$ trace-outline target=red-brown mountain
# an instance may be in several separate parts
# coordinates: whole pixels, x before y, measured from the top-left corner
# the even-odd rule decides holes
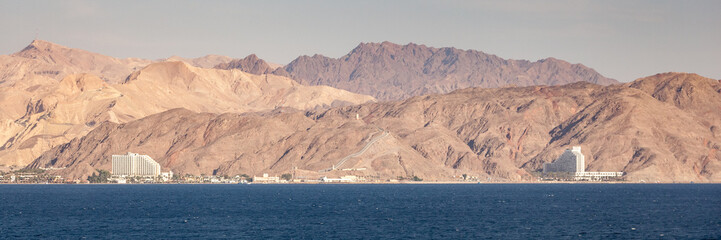
[[[359,93],[370,95],[383,100],[399,99],[433,93],[447,93],[457,89],[472,87],[494,88],[506,86],[561,85],[581,81],[604,85],[619,83],[615,80],[604,77],[592,69],[580,64],[572,64],[552,57],[534,62],[523,60],[509,60],[474,50],[462,50],[454,48],[435,48],[415,44],[399,45],[388,42],[381,43],[362,43],[345,56],[336,59],[319,55],[299,57],[283,68],[275,71],[275,74],[288,76],[304,84],[315,85],[326,85]]]
[[[605,86],[582,82],[558,86],[543,86],[496,88],[469,88],[448,93],[414,97],[401,101],[392,101],[309,111],[279,109],[263,113],[225,114],[198,113],[176,109],[122,124],[105,122],[85,136],[49,150],[32,163],[31,167],[68,167],[60,173],[70,177],[84,177],[97,168],[110,170],[110,155],[129,151],[148,154],[176,173],[232,175],[236,174],[287,173],[296,167],[298,176],[319,177],[318,171],[334,166],[343,169],[366,169],[352,172],[337,170],[322,174],[330,176],[353,174],[382,179],[416,175],[427,180],[447,180],[465,174],[484,180],[489,178],[504,181],[534,180],[530,173],[539,170],[543,162],[550,162],[569,146],[583,146],[588,171],[624,171],[628,181],[672,181],[721,182],[721,82],[693,74],[667,73],[643,78],[630,83]]]

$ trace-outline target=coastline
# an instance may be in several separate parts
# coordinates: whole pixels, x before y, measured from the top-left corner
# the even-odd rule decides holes
[[[516,182],[466,182],[444,181],[438,181],[436,182],[332,182],[326,183],[322,182],[284,183],[252,183],[248,184],[230,183],[126,183],[122,184],[116,183],[0,183],[0,186],[7,185],[465,185],[504,185],[525,184],[532,185],[536,184],[540,185],[557,184],[630,184],[643,185],[647,184],[652,185],[673,185],[678,184],[682,185],[701,184],[721,184],[721,182],[637,182],[615,181],[570,181]]]

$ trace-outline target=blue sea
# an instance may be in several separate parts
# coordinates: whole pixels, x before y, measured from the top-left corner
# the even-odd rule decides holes
[[[485,184],[461,185],[457,184],[305,185],[253,185],[0,185],[0,238],[115,239],[327,239],[721,239],[721,185],[701,184]]]

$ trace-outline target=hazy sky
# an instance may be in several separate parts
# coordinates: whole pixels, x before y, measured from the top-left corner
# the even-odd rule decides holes
[[[253,53],[271,62],[285,64],[301,55],[321,54],[331,57],[342,57],[360,43],[388,41],[401,44],[412,42],[435,47],[452,47],[478,50],[505,58],[536,60],[553,57],[591,67],[604,75],[624,82],[661,72],[692,72],[721,80],[721,1],[472,1],[209,1],[0,1],[0,54],[9,54],[20,50],[32,41],[38,31],[39,38],[74,48],[79,48],[116,57],[164,58],[169,56],[196,57],[213,54],[241,57]]]

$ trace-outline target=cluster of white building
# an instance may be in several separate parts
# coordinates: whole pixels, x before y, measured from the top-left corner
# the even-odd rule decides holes
[[[153,178],[160,177],[167,181],[173,177],[172,171],[166,172],[161,172],[161,165],[147,155],[141,155],[137,153],[128,152],[126,155],[112,155],[112,175],[119,178],[130,177],[149,177]]]
[[[339,178],[329,178],[324,176],[319,179],[314,179],[296,178],[289,180],[284,180],[277,176],[269,176],[266,172],[261,176],[253,176],[252,181],[254,183],[280,183],[289,182],[304,183],[302,182],[309,183],[350,183],[365,180],[364,178],[352,175],[346,175]]]
[[[544,163],[543,168],[543,172],[544,176],[549,176],[554,174],[563,175],[567,175],[564,177],[569,177],[575,180],[606,180],[623,176],[623,172],[585,172],[585,156],[582,154],[580,146],[575,146],[571,149],[567,149],[561,156],[551,163]]]
[[[357,176],[351,175],[347,175],[339,178],[329,178],[325,176],[320,179],[321,182],[334,183],[347,183],[356,182],[359,180],[360,180]]]
[[[623,172],[585,172],[585,156],[582,154],[580,146],[575,146],[571,149],[567,149],[561,156],[551,163],[543,163],[543,175],[547,177],[569,178],[575,180],[607,180],[623,176]],[[161,177],[166,180],[172,178],[172,172],[165,173],[161,173],[161,169],[160,164],[147,155],[143,155],[129,152],[125,155],[112,155],[112,175],[119,178],[130,177]],[[282,181],[278,176],[270,176],[266,173],[262,177],[254,176],[252,181],[256,182],[277,183]],[[356,176],[345,176],[337,179],[324,177],[320,179],[320,182],[355,182],[359,180]]]

